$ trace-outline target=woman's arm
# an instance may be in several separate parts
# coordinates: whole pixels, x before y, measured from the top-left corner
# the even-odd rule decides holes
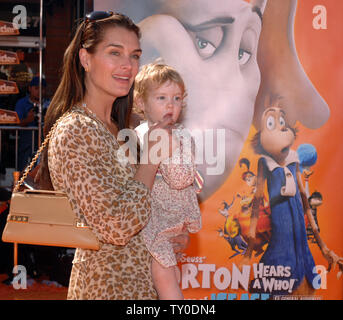
[[[150,214],[150,189],[144,182],[128,177],[128,168],[122,166],[114,155],[115,151],[103,130],[88,118],[81,115],[74,116],[66,120],[58,129],[57,133],[50,142],[49,155],[49,168],[52,164],[51,173],[52,181],[63,188],[71,202],[72,207],[79,216],[83,216],[90,227],[96,234],[100,241],[117,245],[124,245],[147,224]]]
[[[154,182],[156,173],[158,168],[158,165],[150,164],[139,164],[136,172],[134,176],[134,180],[142,182],[145,185],[151,190]]]

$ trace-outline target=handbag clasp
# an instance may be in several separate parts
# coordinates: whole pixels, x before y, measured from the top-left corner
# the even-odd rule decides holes
[[[9,221],[17,222],[21,222],[26,223],[28,222],[29,218],[28,216],[15,215],[11,215],[10,217],[9,215]]]
[[[88,225],[84,222],[80,220],[77,220],[76,223],[76,227],[79,228],[88,228]]]

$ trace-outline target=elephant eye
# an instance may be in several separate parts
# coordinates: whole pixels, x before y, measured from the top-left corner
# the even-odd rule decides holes
[[[269,116],[267,119],[266,125],[268,130],[273,130],[275,127],[275,120],[274,116]]]
[[[257,38],[255,30],[250,27],[243,32],[242,37],[240,43],[238,54],[238,61],[240,66],[242,67],[248,63],[253,55],[256,55],[257,39],[259,38]]]
[[[199,37],[196,37],[196,43],[198,51],[200,56],[205,59],[210,57],[211,56],[212,56],[216,49],[216,47],[210,42],[206,40]]]
[[[220,26],[216,26],[210,28],[198,30],[194,29],[195,30],[188,30],[189,33],[194,42],[197,51],[201,58],[206,59],[212,57],[220,46],[223,40],[223,28]]]
[[[240,48],[239,50],[238,57],[240,66],[241,65],[243,65],[247,63],[252,55],[250,52],[244,49]]]

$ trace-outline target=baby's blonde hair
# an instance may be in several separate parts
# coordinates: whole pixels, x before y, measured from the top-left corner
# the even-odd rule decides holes
[[[145,100],[147,96],[148,91],[153,85],[158,87],[169,81],[174,82],[178,84],[183,94],[182,98],[184,99],[186,96],[186,90],[184,82],[180,74],[172,67],[160,62],[155,62],[143,66],[140,71],[137,75],[135,79],[134,92],[134,102],[133,107],[135,112],[142,114],[142,112],[136,103],[137,99],[141,98]]]

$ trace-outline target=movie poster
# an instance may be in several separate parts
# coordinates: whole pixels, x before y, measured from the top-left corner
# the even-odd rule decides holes
[[[338,267],[328,272],[328,264],[322,253],[310,220],[304,211],[309,210],[317,226],[320,237],[327,247],[326,254],[343,255],[343,207],[341,196],[343,189],[343,172],[340,168],[343,152],[340,142],[343,132],[343,113],[341,106],[343,99],[342,23],[343,2],[339,0],[308,0],[304,1],[286,0],[108,0],[94,2],[94,10],[112,10],[127,14],[142,28],[142,64],[160,59],[176,68],[184,78],[188,94],[182,120],[204,148],[199,157],[198,168],[204,178],[204,187],[200,195],[203,226],[200,232],[191,236],[191,244],[180,260],[180,284],[186,299],[233,300],[266,299],[343,299],[343,278]],[[304,209],[304,194],[309,206]]]

